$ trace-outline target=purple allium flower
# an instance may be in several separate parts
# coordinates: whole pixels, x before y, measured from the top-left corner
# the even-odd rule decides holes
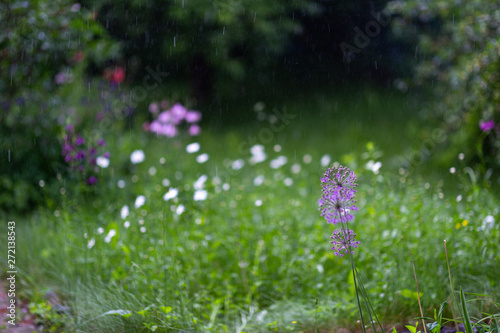
[[[103,157],[108,158],[109,160],[110,156],[110,152],[105,152],[103,155]]]
[[[484,122],[480,122],[480,128],[483,132],[487,132],[491,131],[494,127],[495,125],[493,120],[491,120]]]
[[[92,175],[92,176],[89,177],[87,181],[88,185],[93,185],[97,183],[97,181],[98,181],[96,177]]]
[[[97,151],[95,147],[91,147],[89,150],[89,155],[93,156],[94,155],[95,155]]]
[[[345,254],[349,254],[349,250],[353,254],[352,248],[357,248],[359,241],[354,241],[356,234],[352,230],[348,229],[342,229],[334,231],[331,237],[333,246],[331,249],[335,251],[334,254],[341,257]]]
[[[342,166],[337,167],[339,168],[329,168],[321,179],[321,181],[323,188],[323,193],[326,193],[333,189],[341,188],[353,190],[357,186],[356,179],[354,172]]]
[[[97,144],[100,146],[105,146],[106,144],[105,140],[101,138],[99,138]]]
[[[72,158],[71,154],[69,154],[65,156],[65,162],[69,163],[72,159]]]
[[[353,220],[353,215],[349,212],[357,210],[356,202],[354,199],[354,195],[355,191],[351,189],[337,188],[338,189],[333,189],[323,195],[318,201],[321,212],[321,216],[325,217],[328,223],[332,224],[343,223]]]

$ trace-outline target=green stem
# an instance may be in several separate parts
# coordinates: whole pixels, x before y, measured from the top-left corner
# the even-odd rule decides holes
[[[455,293],[454,287],[452,281],[451,271],[449,261],[447,248],[446,244],[446,240],[444,240],[444,245],[445,249],[447,266],[448,270],[449,276],[450,285],[454,301],[459,311],[461,318],[463,318],[462,312],[461,311],[460,306],[457,300]],[[455,320],[454,322],[457,330],[458,332],[458,324]]]
[[[353,277],[355,288],[356,295],[359,313],[360,315],[362,327],[363,332],[366,333],[365,325],[360,302],[359,297],[357,284],[356,271],[353,258],[352,252],[349,245],[349,251],[351,262]]]
[[[356,268],[356,272],[358,279],[358,280],[362,294],[367,303],[367,306],[368,310],[372,312],[380,328],[381,332],[384,332],[384,330],[381,323],[376,314],[371,303],[365,288],[364,289],[364,284],[361,277],[359,273]],[[376,330],[373,324],[372,325],[373,329],[374,327],[374,332],[376,332]]]

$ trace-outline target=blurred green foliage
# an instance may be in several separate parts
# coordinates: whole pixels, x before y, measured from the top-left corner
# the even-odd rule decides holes
[[[498,2],[493,0],[481,1],[476,0],[463,2],[459,5],[454,1],[391,1],[387,7],[395,15],[392,26],[394,34],[405,39],[412,39],[419,44],[415,51],[416,69],[413,83],[421,87],[430,88],[437,98],[435,103],[429,110],[428,117],[439,120],[448,138],[439,159],[442,163],[448,165],[456,160],[459,153],[463,153],[466,160],[479,166],[479,170],[487,177],[491,172],[487,168],[500,169],[500,13]],[[488,129],[484,127],[487,122],[494,128]]]
[[[91,12],[83,9],[80,5],[67,0],[57,1],[39,0],[41,1],[13,1],[0,4],[0,103],[2,107],[0,118],[0,210],[21,211],[26,210],[41,197],[37,189],[40,180],[48,180],[56,176],[51,163],[62,159],[58,136],[60,125],[64,125],[64,104],[71,101],[64,101],[58,93],[60,86],[72,84],[84,85],[83,68],[89,59],[95,64],[103,64],[105,60],[119,55],[119,44],[106,37],[106,33],[94,19]]]

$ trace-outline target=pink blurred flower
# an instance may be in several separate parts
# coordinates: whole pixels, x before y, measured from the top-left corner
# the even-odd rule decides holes
[[[480,122],[480,128],[483,132],[487,132],[491,131],[494,127],[495,125],[493,120],[491,120],[484,122]]]
[[[169,105],[168,101],[166,100],[162,100],[160,104],[161,109],[167,109]]]
[[[158,119],[161,123],[167,123],[171,122],[173,117],[171,111],[169,110],[167,111],[163,111],[163,112],[159,114]]]
[[[187,112],[185,118],[186,122],[191,123],[199,122],[201,120],[202,116],[201,112],[192,110]]]
[[[190,126],[188,131],[191,136],[196,136],[200,134],[201,132],[201,127],[196,124],[194,124]]]
[[[151,113],[156,114],[159,112],[159,108],[158,103],[154,102],[150,104],[148,108]]]
[[[179,124],[185,117],[187,113],[187,109],[179,103],[175,103],[170,110],[172,115],[172,120],[175,124]]]
[[[149,131],[150,129],[150,123],[148,122],[144,122],[142,126],[143,130],[145,131]]]
[[[161,128],[162,126],[160,122],[156,120],[155,120],[150,124],[149,129],[150,131],[155,133],[160,134]]]
[[[168,137],[175,137],[177,134],[177,128],[172,124],[164,124],[166,125],[162,125],[159,133]]]
[[[65,73],[61,72],[57,74],[56,73],[55,79],[55,83],[58,84],[62,84],[66,82],[66,77]]]

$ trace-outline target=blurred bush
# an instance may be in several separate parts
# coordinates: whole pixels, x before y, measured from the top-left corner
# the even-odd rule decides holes
[[[413,1],[391,1],[387,6],[395,17],[392,26],[393,34],[407,40],[415,40],[418,44],[415,54],[416,70],[413,83],[430,90],[435,94],[437,102],[428,111],[428,117],[439,121],[447,139],[442,150],[436,155],[441,163],[448,166],[456,160],[461,152],[460,159],[464,158],[470,163],[475,164],[487,179],[494,169],[500,169],[500,10],[496,0],[477,0],[461,2],[458,6],[456,1],[425,2]]]
[[[83,74],[85,65],[90,61],[94,64],[100,64],[119,55],[120,48],[118,43],[111,41],[101,27],[95,20],[92,12],[84,9],[78,4],[65,0],[57,1],[41,0],[39,1],[13,1],[0,3],[0,101],[3,111],[0,116],[0,211],[20,212],[28,210],[41,199],[39,188],[40,179],[46,183],[56,176],[52,162],[57,161],[63,162],[61,154],[61,145],[58,138],[65,121],[61,110],[76,100],[65,100],[57,93],[63,85],[84,85]]]
[[[293,1],[279,0],[270,2],[257,0],[243,1],[239,0],[185,1],[161,0],[141,1],[129,0],[121,1],[107,0],[99,2],[84,0],[83,4],[89,8],[96,8],[97,18],[115,38],[124,44],[124,56],[128,63],[130,72],[136,74],[138,80],[142,80],[144,75],[138,75],[148,66],[155,68],[160,65],[162,70],[170,73],[170,78],[181,79],[190,82],[192,94],[200,101],[205,101],[211,97],[214,82],[226,80],[241,80],[252,72],[264,73],[274,61],[276,56],[283,52],[291,35],[301,33],[301,27],[298,18],[299,13],[312,14],[316,11],[314,3],[310,0],[297,0]]]

